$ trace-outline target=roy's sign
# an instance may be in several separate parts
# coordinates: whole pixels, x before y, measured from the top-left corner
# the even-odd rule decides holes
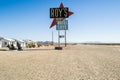
[[[50,8],[50,18],[53,18],[53,20],[50,26],[50,28],[51,28],[56,25],[56,22],[58,21],[62,21],[67,18],[73,14],[73,12],[69,11],[69,8],[67,7],[63,7],[65,6],[61,3],[59,7],[60,8]],[[60,18],[62,20],[59,20]],[[57,20],[57,19],[58,19],[58,20]]]
[[[68,15],[69,9],[68,8],[50,8],[50,18],[68,18],[70,16]]]

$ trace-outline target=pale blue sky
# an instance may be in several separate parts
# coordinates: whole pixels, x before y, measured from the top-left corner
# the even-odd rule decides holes
[[[62,1],[65,7],[69,7],[69,10],[73,12],[74,12],[74,14],[68,18],[69,25],[69,29],[67,32],[67,38],[68,42],[83,42],[90,41],[109,42],[120,42],[120,0],[0,0],[0,36],[4,37],[20,39],[31,39],[37,41],[44,41],[48,40],[49,42],[51,39],[51,32],[54,31],[54,41],[58,42],[57,41],[57,32],[55,29],[55,27],[51,29],[49,29],[49,27],[52,21],[49,16],[49,8],[58,7]],[[63,33],[64,32],[60,33],[63,34]]]

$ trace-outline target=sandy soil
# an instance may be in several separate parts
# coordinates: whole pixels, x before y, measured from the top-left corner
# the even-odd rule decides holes
[[[37,49],[33,50],[26,49],[25,51],[0,51],[0,80],[120,80],[120,46],[107,46],[89,45],[73,45],[75,46],[70,46],[61,51],[59,51],[53,50],[53,47]]]

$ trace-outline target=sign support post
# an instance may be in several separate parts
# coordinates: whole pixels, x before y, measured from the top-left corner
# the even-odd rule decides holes
[[[58,30],[58,47],[60,47],[60,30]]]
[[[52,33],[52,45],[54,45],[54,39],[53,30]]]
[[[66,29],[65,32],[65,48],[67,45],[66,34]]]

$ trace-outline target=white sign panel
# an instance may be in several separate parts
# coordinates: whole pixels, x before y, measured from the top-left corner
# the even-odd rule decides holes
[[[56,30],[68,30],[68,20],[65,20],[61,21],[57,21],[56,26]]]

